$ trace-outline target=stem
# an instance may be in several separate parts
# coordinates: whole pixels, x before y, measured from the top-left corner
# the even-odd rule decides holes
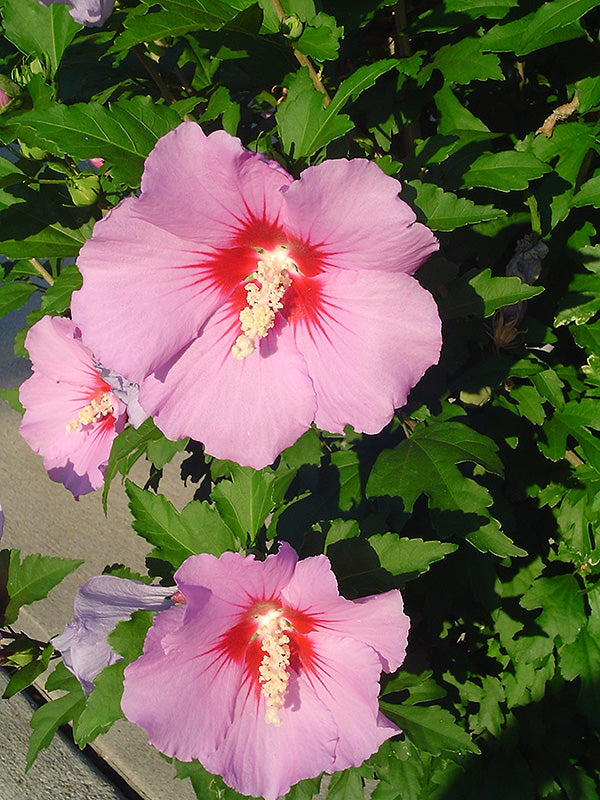
[[[541,223],[538,205],[537,201],[534,195],[531,193],[526,197],[525,202],[530,211],[532,231],[541,237],[542,233],[541,228]]]
[[[35,178],[30,182],[41,184],[62,184],[62,185],[66,184],[66,179],[43,179]]]
[[[393,12],[396,30],[397,42],[397,52],[400,57],[407,58],[412,57],[412,52],[409,39],[404,32],[406,30],[408,22],[404,0],[399,0],[394,7]],[[418,117],[408,124],[402,132],[404,151],[407,155],[413,151],[415,139],[421,139],[421,130],[420,117]]]
[[[43,266],[38,259],[34,258],[30,258],[29,262],[51,287],[54,285],[54,279],[50,273]]]
[[[176,99],[163,79],[155,68],[153,63],[141,50],[138,46],[133,46],[132,50],[158,88],[162,96],[168,104],[176,103]]]
[[[293,53],[300,65],[308,68],[309,75],[316,89],[324,95],[324,104],[327,105],[330,103],[331,99],[320,77],[309,59],[295,48],[293,48]],[[271,0],[280,22],[287,16],[280,0]]]

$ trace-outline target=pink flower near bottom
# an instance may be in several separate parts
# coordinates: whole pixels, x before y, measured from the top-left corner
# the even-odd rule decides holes
[[[399,590],[350,602],[341,597],[328,559],[323,555],[299,561],[293,548],[283,543],[278,553],[260,561],[234,553],[225,553],[219,558],[205,554],[189,557],[174,576],[186,603],[158,613],[146,638],[143,655],[125,669],[122,709],[126,717],[146,730],[151,744],[163,753],[187,762],[196,758],[209,772],[221,774],[226,784],[243,794],[274,800],[300,780],[362,764],[386,740],[400,731],[378,711],[379,673],[395,671],[404,659],[409,626]]]
[[[127,417],[125,406],[114,394],[109,384],[100,377],[97,364],[91,352],[81,341],[78,328],[71,320],[55,317],[44,317],[29,330],[25,342],[33,366],[33,375],[20,387],[20,401],[26,410],[19,431],[31,448],[44,457],[44,465],[51,479],[64,484],[77,498],[98,488],[104,483],[104,476],[113,440],[124,427]]]
[[[161,139],[147,159],[139,197],[128,197],[98,222],[77,258],[84,285],[72,298],[73,315],[98,358],[140,386],[140,403],[167,437],[174,440],[189,436],[204,443],[207,453],[259,469],[269,464],[313,424],[329,432],[343,432],[346,424],[363,433],[377,434],[406,402],[408,393],[440,355],[441,324],[434,298],[411,276],[439,244],[399,195],[400,184],[367,159],[333,160],[305,169],[297,181],[278,164],[244,148],[239,140],[220,130],[206,136],[198,124],[187,121]]]

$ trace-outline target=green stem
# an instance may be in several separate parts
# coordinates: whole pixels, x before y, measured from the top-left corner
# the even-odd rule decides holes
[[[530,212],[532,231],[541,237],[542,233],[541,226],[541,222],[537,200],[532,192],[525,197],[525,203],[528,207]]]
[[[51,287],[54,285],[54,279],[50,273],[43,266],[38,259],[34,258],[30,258],[29,262]]]

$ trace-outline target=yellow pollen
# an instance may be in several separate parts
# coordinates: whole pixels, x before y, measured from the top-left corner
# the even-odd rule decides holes
[[[274,325],[276,312],[283,307],[282,299],[286,290],[291,284],[290,271],[294,270],[294,263],[287,257],[287,248],[282,246],[273,251],[264,253],[258,262],[256,271],[253,275],[253,280],[246,285],[247,305],[240,313],[241,332],[232,348],[233,357],[241,360],[251,354],[256,348],[256,337],[264,338]]]
[[[264,655],[259,670],[259,681],[262,685],[261,690],[265,697],[267,706],[265,718],[266,722],[277,726],[281,724],[279,713],[284,704],[284,697],[289,679],[288,668],[290,661],[290,655],[289,638],[285,632],[291,627],[288,621],[283,618],[281,609],[274,609],[259,617],[258,636],[262,638],[261,644]]]
[[[110,393],[106,392],[99,398],[93,398],[90,403],[85,406],[79,411],[78,416],[66,424],[66,432],[80,431],[83,426],[96,422],[112,413],[113,407]]]

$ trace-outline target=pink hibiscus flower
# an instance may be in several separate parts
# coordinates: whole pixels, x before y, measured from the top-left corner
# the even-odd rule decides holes
[[[437,361],[441,345],[440,319],[433,298],[410,276],[439,245],[430,230],[416,221],[414,212],[397,196],[401,185],[367,160],[334,160],[306,169],[297,182],[275,162],[244,149],[239,140],[220,130],[207,137],[196,123],[187,122],[161,139],[147,159],[139,197],[126,199],[95,226],[93,236],[83,247],[77,262],[84,278],[82,289],[73,296],[73,314],[97,356],[132,381],[141,382],[140,403],[169,439],[189,436],[204,443],[208,453],[261,469],[314,423],[323,430],[340,433],[348,423],[360,432],[378,433],[430,365]]]
[[[126,668],[122,708],[126,717],[146,729],[151,744],[165,754],[186,761],[197,759],[208,771],[222,775],[225,783],[243,794],[274,800],[302,779],[359,765],[399,730],[378,711],[379,673],[395,671],[404,659],[409,626],[399,590],[351,602],[339,596],[336,580],[325,555],[298,561],[293,548],[283,543],[278,553],[260,561],[231,552],[218,558],[205,554],[189,557],[174,576],[186,603],[158,613],[146,638],[143,656]]]
[[[51,479],[64,484],[77,498],[98,488],[103,484],[105,470],[114,438],[123,428],[127,418],[125,406],[114,394],[109,384],[101,378],[92,353],[83,345],[78,328],[71,320],[48,316],[43,318],[29,330],[25,342],[32,362],[33,374],[20,388],[20,401],[26,410],[19,431],[29,445],[44,458],[44,465]]]

